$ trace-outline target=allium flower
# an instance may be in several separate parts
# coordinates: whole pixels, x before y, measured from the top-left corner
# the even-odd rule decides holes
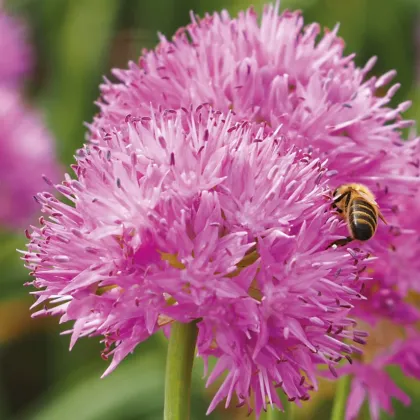
[[[14,18],[9,15],[5,12],[1,0],[0,3],[0,50],[2,53],[0,56],[0,85],[16,85],[28,71],[32,63],[32,53],[30,47],[25,41],[25,30],[22,24]]]
[[[29,221],[30,217],[38,207],[33,199],[33,195],[45,185],[42,179],[42,174],[56,178],[57,166],[54,159],[54,146],[52,138],[37,116],[26,108],[22,103],[18,93],[12,89],[0,88],[0,218],[0,225],[9,226],[21,226]]]
[[[234,111],[233,119],[237,121],[265,122],[265,132],[269,133],[281,125],[283,134],[296,146],[322,160],[326,159],[330,179],[327,184],[331,190],[344,183],[363,183],[372,190],[389,226],[380,222],[375,237],[366,243],[349,244],[350,250],[359,247],[377,258],[366,273],[361,270],[357,275],[374,278],[363,290],[369,300],[355,303],[353,314],[372,324],[385,318],[407,329],[419,319],[419,311],[406,300],[409,290],[419,291],[418,273],[420,269],[420,224],[417,216],[420,212],[419,187],[419,138],[404,143],[401,137],[401,129],[411,126],[413,122],[402,119],[401,114],[409,108],[410,102],[404,102],[393,109],[389,104],[400,84],[393,85],[383,94],[385,88],[397,73],[393,70],[378,78],[368,76],[376,61],[375,56],[361,69],[354,62],[354,55],[343,56],[344,42],[337,35],[337,28],[319,38],[320,25],[312,24],[305,27],[300,12],[286,12],[278,16],[278,1],[275,6],[266,6],[261,21],[252,8],[232,19],[226,11],[205,16],[202,20],[193,16],[191,24],[179,30],[171,41],[160,35],[160,45],[153,51],[144,51],[137,63],[130,62],[128,70],[113,70],[120,83],[107,82],[101,86],[100,111],[90,128],[90,141],[100,143],[104,132],[121,123],[128,114],[135,117],[147,114],[150,103],[176,109],[206,103],[223,112]],[[345,223],[341,222],[336,239],[348,235]]]
[[[174,320],[186,322],[199,319],[198,354],[205,360],[214,355],[218,361],[208,380],[209,385],[224,372],[229,372],[209,408],[210,412],[223,398],[228,405],[235,393],[241,403],[254,407],[258,415],[268,402],[282,407],[275,388],[281,387],[290,400],[309,399],[308,390],[317,388],[316,367],[326,363],[334,374],[334,364],[358,349],[342,340],[364,343],[365,333],[353,329],[354,323],[348,316],[354,302],[361,300],[358,270],[371,262],[363,252],[326,248],[336,236],[337,218],[329,212],[324,163],[291,146],[280,130],[269,134],[249,122],[236,123],[231,113],[227,116],[200,107],[195,111],[149,111],[145,118],[130,118],[117,129],[104,134],[97,145],[86,146],[79,154],[75,171],[78,179],[67,179],[55,188],[74,204],[67,205],[46,192],[37,196],[48,219],[41,218],[41,228],[34,227],[25,260],[33,275],[39,303],[45,305],[37,315],[60,315],[62,322],[73,321],[71,347],[80,336],[102,336],[105,344],[104,358],[113,355],[107,374],[141,342]]]
[[[128,70],[113,70],[122,83],[107,82],[101,87],[102,95],[99,104],[101,110],[91,127],[91,139],[96,140],[102,131],[122,122],[127,115],[138,116],[147,114],[150,103],[176,109],[208,102],[221,112],[234,111],[236,120],[265,121],[266,131],[273,130],[282,125],[283,131],[299,147],[323,159],[328,159],[332,190],[342,183],[359,182],[368,186],[374,193],[389,226],[380,225],[376,237],[364,246],[378,257],[377,275],[390,287],[401,284],[404,295],[411,288],[418,288],[419,260],[415,256],[419,247],[419,223],[412,224],[404,215],[407,206],[419,215],[420,203],[412,201],[419,189],[419,138],[403,143],[400,130],[414,123],[402,119],[400,114],[410,106],[409,100],[392,109],[388,105],[400,84],[393,85],[383,97],[377,95],[393,78],[397,72],[391,71],[381,77],[366,78],[377,58],[371,58],[364,68],[357,68],[353,60],[355,55],[343,56],[344,42],[336,36],[337,28],[316,42],[320,29],[318,24],[304,25],[300,12],[286,12],[278,16],[278,4],[266,7],[260,22],[252,8],[232,20],[226,11],[201,19],[193,17],[193,22],[185,28],[180,29],[171,42],[162,36],[159,46],[153,51],[145,51],[136,64],[131,62]],[[342,235],[348,234],[343,223]]]

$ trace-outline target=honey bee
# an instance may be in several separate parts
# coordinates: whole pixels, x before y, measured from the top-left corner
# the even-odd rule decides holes
[[[337,211],[346,221],[350,236],[334,242],[329,246],[336,245],[345,245],[353,240],[367,241],[373,237],[376,231],[378,222],[378,216],[386,225],[387,223],[380,211],[373,194],[366,186],[359,184],[344,184],[337,188],[333,194],[333,202],[332,207],[337,209]]]

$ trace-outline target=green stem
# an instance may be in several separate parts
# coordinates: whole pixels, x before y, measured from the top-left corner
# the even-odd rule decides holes
[[[336,389],[331,416],[331,420],[343,420],[345,417],[345,412],[347,399],[349,391],[350,383],[350,375],[345,375],[338,380],[338,384]]]
[[[297,408],[295,403],[290,402],[288,406],[287,411],[286,410],[288,420],[293,420],[295,419],[295,415],[296,409]]]
[[[268,412],[262,412],[260,418],[260,420],[275,420],[284,419],[284,413],[283,413],[279,410],[276,408],[271,408],[270,404],[269,406],[268,404],[267,411]]]
[[[189,420],[190,416],[190,396],[192,369],[198,330],[195,322],[187,324],[176,322],[172,324],[169,341],[166,366],[164,412],[164,420]]]

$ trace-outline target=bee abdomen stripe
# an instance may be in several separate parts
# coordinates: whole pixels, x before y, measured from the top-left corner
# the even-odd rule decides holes
[[[352,212],[352,220],[356,222],[356,223],[360,221],[366,221],[374,225],[375,227],[377,224],[377,219],[376,217],[371,215],[371,214],[361,210],[354,210],[356,211]]]
[[[359,212],[369,215],[372,219],[376,220],[377,218],[377,216],[374,210],[369,207],[364,206],[360,205],[358,205],[354,207],[354,212],[360,213]]]
[[[353,201],[352,206],[354,209],[355,210],[363,210],[363,211],[371,213],[373,217],[376,217],[376,212],[374,207],[368,202],[364,200],[357,199]]]
[[[356,200],[351,203],[349,210],[349,217],[352,218],[354,212],[358,212],[360,211],[366,214],[369,214],[375,221],[377,217],[376,214],[375,209],[368,203],[357,201]]]
[[[351,224],[350,226],[353,238],[356,239],[364,241],[369,239],[373,236],[375,232],[370,224],[371,223],[363,222],[365,223],[360,223],[356,226]]]
[[[350,222],[350,226],[352,231],[354,232],[359,229],[363,226],[368,226],[372,233],[372,234],[375,232],[376,228],[376,223],[372,223],[372,222],[369,216],[363,216],[352,219]]]

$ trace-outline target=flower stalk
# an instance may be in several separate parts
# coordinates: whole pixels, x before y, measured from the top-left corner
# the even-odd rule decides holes
[[[289,420],[293,420],[295,419],[296,405],[293,403],[292,403],[288,405],[287,414],[287,419]],[[273,419],[272,420],[280,419],[280,417],[273,417]]]
[[[267,410],[266,412],[262,412],[260,416],[260,420],[274,420],[287,419],[289,418],[290,408],[287,409],[286,414],[277,408],[273,406],[268,405]]]
[[[192,371],[197,336],[198,330],[195,322],[187,324],[176,322],[172,324],[168,348],[166,369],[165,386],[164,415],[164,420],[189,420],[190,416],[190,398]]]
[[[345,414],[347,399],[349,391],[350,383],[350,375],[345,375],[340,378],[337,382],[336,392],[335,394],[331,416],[331,420],[342,420],[345,418]]]

